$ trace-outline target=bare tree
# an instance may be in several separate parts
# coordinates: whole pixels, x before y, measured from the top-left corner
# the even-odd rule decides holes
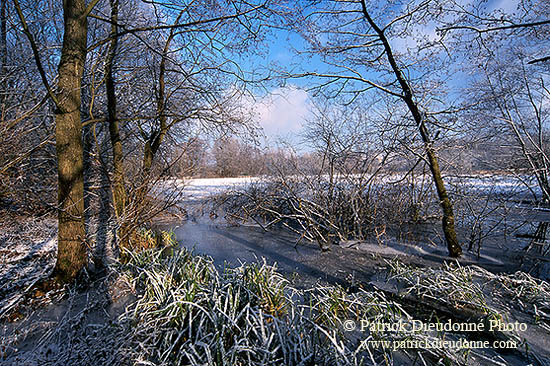
[[[363,96],[371,92],[381,93],[403,102],[422,142],[424,151],[424,158],[429,167],[442,211],[442,226],[450,257],[459,257],[462,251],[457,239],[452,202],[446,189],[441,171],[434,138],[430,129],[437,128],[439,133],[446,127],[437,119],[437,115],[447,113],[452,109],[437,97],[444,94],[442,79],[436,79],[443,69],[438,70],[444,60],[440,55],[440,49],[426,47],[426,40],[420,41],[425,46],[396,52],[391,43],[393,39],[405,40],[414,38],[411,28],[415,25],[426,25],[436,8],[430,1],[416,2],[404,2],[399,6],[388,3],[381,4],[364,0],[350,1],[335,0],[327,2],[318,2],[304,9],[302,23],[297,22],[299,30],[309,42],[310,48],[307,52],[323,60],[325,66],[323,70],[292,74],[296,77],[313,77],[322,81],[312,90],[330,97],[344,99],[343,103],[348,104],[363,102]]]
[[[0,196],[2,200],[2,208],[35,215],[43,214],[50,211],[55,204],[51,196],[55,189],[55,152],[53,148],[53,128],[47,100],[44,96],[44,88],[36,71],[32,55],[17,26],[16,17],[12,3],[4,0],[0,5],[0,137],[2,143],[0,147]],[[41,38],[40,46],[42,51],[51,47],[51,41]]]
[[[55,117],[56,131],[56,144],[58,167],[58,254],[55,273],[61,280],[66,281],[72,280],[76,275],[87,263],[87,254],[85,241],[84,212],[83,157],[81,110],[81,85],[87,49],[87,17],[90,11],[83,0],[70,0],[64,3],[64,17],[65,23],[63,44],[58,71],[58,91],[53,95],[56,105]]]
[[[126,192],[123,159],[123,149],[117,114],[116,87],[113,68],[117,51],[118,39],[117,33],[118,31],[118,22],[119,0],[110,0],[111,13],[110,17],[111,23],[111,29],[109,34],[110,40],[107,57],[105,64],[105,79],[107,106],[107,115],[113,160],[113,173],[112,194],[115,213],[117,218],[123,215],[126,204]]]
[[[417,102],[415,101],[412,90],[396,61],[390,44],[382,29],[375,23],[368,12],[365,0],[361,0],[362,11],[369,24],[376,33],[383,45],[385,54],[397,81],[402,89],[402,93],[401,97],[406,104],[415,121],[424,145],[429,167],[436,187],[437,192],[443,212],[442,225],[450,257],[457,257],[461,255],[462,251],[458,242],[455,228],[453,208],[445,187],[432,139],[426,126],[426,117],[422,115]]]
[[[509,147],[508,170],[518,174],[519,178],[526,175],[531,176],[540,190],[540,200],[546,203],[550,202],[550,185],[548,180],[550,163],[548,152],[548,103],[550,96],[547,85],[548,81],[547,46],[550,34],[549,5],[544,2],[522,2],[513,12],[490,8],[482,4],[470,4],[465,6],[450,2],[454,15],[442,20],[438,28],[443,41],[468,60],[464,68],[471,76],[470,83],[465,86],[466,104],[470,105],[467,117],[479,133],[485,136],[492,136],[492,141]],[[489,131],[482,129],[486,126],[492,127]],[[493,134],[496,126],[499,133]]]
[[[69,0],[64,3],[64,32],[57,78],[57,91],[52,88],[42,64],[37,45],[24,17],[23,12],[18,0],[13,0],[22,28],[30,43],[40,75],[51,99],[55,105],[55,131],[58,172],[58,254],[55,271],[57,278],[62,281],[71,281],[87,262],[87,253],[85,239],[84,210],[83,159],[81,108],[81,84],[87,52],[87,17],[97,3],[96,0],[87,5],[84,0]]]
[[[258,35],[257,20],[265,17],[261,12],[266,4],[228,0],[223,7],[205,2],[162,4],[139,4],[134,8],[127,2],[110,1],[111,14],[109,21],[101,16],[93,16],[98,21],[110,24],[109,40],[105,65],[105,102],[113,156],[112,193],[119,229],[119,240],[126,240],[133,227],[144,220],[148,210],[141,206],[149,201],[147,197],[160,174],[171,169],[167,157],[172,155],[174,145],[180,145],[190,134],[196,136],[198,129],[228,131],[247,125],[248,117],[239,111],[238,104],[233,101],[245,86],[243,75],[238,65],[232,58],[237,46],[242,52],[250,46],[242,46]],[[100,39],[90,48],[100,48],[106,43]],[[103,96],[99,95],[95,98],[95,104],[101,104]]]
[[[113,193],[115,212],[119,217],[125,214],[128,200],[125,164],[141,153],[140,176],[148,176],[157,155],[170,130],[181,121],[223,129],[231,124],[242,125],[243,120],[231,108],[233,96],[240,88],[231,88],[232,83],[225,80],[243,80],[240,68],[228,55],[236,54],[252,45],[260,26],[254,19],[265,18],[266,3],[229,0],[222,6],[200,1],[191,3],[177,2],[172,5],[152,3],[148,4],[130,1],[123,3],[125,15],[121,17],[121,5],[118,0],[109,1],[110,15],[105,18],[98,0],[91,1],[69,0],[63,3],[63,43],[58,53],[52,52],[60,59],[56,75],[43,61],[53,59],[45,56],[38,40],[46,34],[28,25],[25,13],[30,9],[18,0],[12,0],[23,32],[28,39],[38,74],[55,109],[56,140],[58,172],[59,255],[55,272],[61,280],[71,280],[86,263],[86,244],[84,225],[82,126],[108,122],[113,158]],[[136,76],[125,84],[116,72],[124,67]],[[134,50],[132,61],[123,58],[122,52],[132,53],[131,44],[140,46]],[[84,86],[90,88],[85,106],[80,94]],[[148,14],[135,18],[128,15],[138,9]],[[5,25],[5,1],[1,1],[2,25]],[[88,33],[88,18],[94,19],[92,34]],[[97,112],[102,100],[105,104],[106,114]],[[106,61],[103,72],[98,66],[101,60]],[[2,65],[2,87],[4,83],[5,61]],[[83,121],[80,114],[85,110],[88,118]],[[89,83],[84,85],[82,81],[85,72]],[[97,80],[105,80],[105,88],[101,87]],[[151,72],[145,79],[140,72]],[[87,56],[90,62],[86,68]]]

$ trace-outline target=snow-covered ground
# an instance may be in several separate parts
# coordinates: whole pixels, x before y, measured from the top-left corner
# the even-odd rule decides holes
[[[207,178],[193,179],[185,182],[185,189],[186,197],[192,199],[199,199],[207,197],[210,195],[222,193],[227,190],[236,190],[245,188],[250,185],[258,182],[261,178],[249,177],[241,177],[237,178]]]
[[[459,177],[449,177],[445,179],[451,190],[467,191],[472,194],[493,194],[509,196],[519,195],[524,197],[532,192],[539,194],[540,190],[534,181],[528,177],[524,176],[517,177],[513,176],[487,175],[483,175],[476,177],[465,176]],[[256,177],[238,177],[234,178],[207,178],[181,179],[166,179],[157,187],[161,190],[180,191],[181,199],[187,201],[194,201],[201,200],[209,196],[221,193],[227,190],[239,190],[245,188],[250,185],[260,182],[264,178]],[[403,182],[403,175],[397,174],[391,174],[380,179],[380,184],[392,184],[398,182]],[[431,181],[431,176],[416,177],[417,180],[424,179],[428,185]]]
[[[28,289],[37,281],[48,276],[51,272],[55,264],[55,258],[57,251],[57,225],[54,219],[22,219],[18,221],[0,221],[0,319],[16,303],[20,300]]]

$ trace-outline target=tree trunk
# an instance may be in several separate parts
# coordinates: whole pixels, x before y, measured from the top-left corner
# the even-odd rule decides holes
[[[81,105],[81,83],[87,50],[87,31],[86,4],[85,0],[64,0],[64,36],[60,62],[58,68],[58,89],[57,98],[58,104],[55,112],[56,134],[56,149],[58,164],[58,254],[55,270],[56,277],[62,281],[71,281],[87,262],[87,254],[85,241],[84,210],[82,129],[80,109]]]
[[[458,242],[455,227],[455,223],[452,203],[446,191],[438,162],[437,156],[427,129],[425,125],[425,121],[413,97],[412,91],[408,83],[405,79],[395,59],[390,45],[384,33],[371,18],[367,10],[365,0],[362,0],[362,11],[369,24],[377,34],[384,47],[385,52],[394,74],[399,83],[403,93],[402,97],[412,115],[419,130],[424,146],[427,157],[428,163],[434,182],[443,213],[442,224],[444,234],[450,257],[459,257],[462,253],[462,249]]]
[[[157,115],[159,122],[159,127],[158,131],[153,132],[149,138],[145,143],[143,162],[142,164],[144,177],[147,178],[150,172],[154,158],[160,146],[170,127],[167,122],[166,109],[166,97],[165,84],[166,64],[171,42],[175,36],[174,29],[171,29],[169,36],[167,39],[163,50],[159,67],[159,72],[157,102]],[[178,22],[183,12],[177,18],[176,23]]]
[[[109,129],[113,158],[113,177],[112,192],[114,208],[117,219],[123,216],[127,198],[124,175],[123,160],[123,149],[120,135],[119,126],[116,115],[116,100],[115,85],[113,73],[113,66],[117,48],[118,40],[117,34],[118,30],[117,24],[118,18],[118,0],[111,0],[111,24],[109,49],[105,67],[106,79],[107,109]]]

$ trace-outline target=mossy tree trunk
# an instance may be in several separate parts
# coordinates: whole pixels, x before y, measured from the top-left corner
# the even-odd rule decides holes
[[[64,36],[60,62],[58,68],[58,76],[57,107],[55,113],[56,150],[58,163],[58,255],[55,270],[56,277],[63,282],[71,281],[76,275],[87,263],[87,253],[85,241],[84,208],[83,163],[82,125],[81,120],[81,84],[87,49],[87,29],[86,6],[85,0],[64,0]]]
[[[462,254],[462,250],[457,238],[455,227],[455,221],[452,203],[446,190],[439,165],[437,155],[428,131],[425,124],[425,119],[414,99],[412,91],[394,57],[392,49],[384,32],[373,20],[368,12],[365,0],[362,0],[362,11],[365,18],[371,27],[376,33],[382,44],[389,63],[402,91],[401,97],[405,102],[414,119],[423,142],[428,163],[432,176],[443,213],[442,226],[450,257],[458,257]]]

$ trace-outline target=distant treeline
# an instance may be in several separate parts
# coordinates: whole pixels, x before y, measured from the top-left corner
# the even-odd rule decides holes
[[[366,166],[364,162],[382,154],[374,151],[352,152],[331,156],[324,151],[318,150],[298,153],[282,148],[262,148],[251,142],[244,142],[234,137],[225,137],[210,142],[201,138],[193,138],[179,145],[171,152],[171,158],[166,161],[165,172],[172,176],[181,177],[223,177],[260,176],[281,173],[292,173],[296,172],[316,174],[320,172],[328,173],[330,169],[330,160],[341,169],[343,168],[351,173],[361,173]],[[458,141],[448,141],[447,150],[441,150],[442,157],[448,163],[447,168],[449,172],[462,174],[466,173],[501,172],[518,171],[525,165],[521,156],[508,146],[478,142],[474,143]],[[392,172],[405,172],[414,167],[415,161],[406,150],[395,150],[384,164],[386,170]],[[422,168],[423,164],[417,164],[418,169]]]

